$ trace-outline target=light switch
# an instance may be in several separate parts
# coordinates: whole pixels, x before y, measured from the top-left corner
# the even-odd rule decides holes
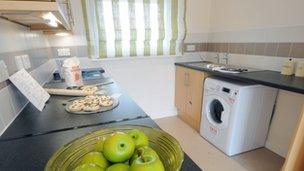
[[[197,50],[196,49],[196,45],[187,45],[186,48],[187,51],[190,52]]]
[[[24,68],[27,69],[31,68],[31,63],[30,62],[29,55],[25,54],[27,55],[22,55],[22,60]]]
[[[16,65],[18,70],[20,70],[24,68],[22,57],[23,56],[15,56],[15,63]]]
[[[2,82],[8,79],[9,77],[9,75],[6,64],[5,63],[3,60],[0,60],[0,82]]]
[[[59,57],[66,57],[71,56],[71,53],[69,48],[59,48],[58,50],[57,48],[57,53]]]

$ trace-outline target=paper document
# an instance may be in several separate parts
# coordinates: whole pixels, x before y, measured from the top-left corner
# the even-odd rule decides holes
[[[27,71],[23,69],[22,69],[9,77],[9,79],[18,89],[39,111],[42,111],[44,107],[46,102],[50,97],[50,96],[43,88]]]

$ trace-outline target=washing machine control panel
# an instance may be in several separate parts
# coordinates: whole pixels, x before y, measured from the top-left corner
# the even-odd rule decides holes
[[[221,94],[222,95],[227,97],[228,99],[229,97],[229,101],[234,102],[238,94],[238,90],[229,88],[230,87],[220,86],[222,85],[217,85],[213,84],[213,85],[206,87],[206,92],[211,93]]]

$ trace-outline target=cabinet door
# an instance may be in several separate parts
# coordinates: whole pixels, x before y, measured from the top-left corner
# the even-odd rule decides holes
[[[297,129],[296,129],[294,137],[289,149],[289,152],[285,161],[282,171],[303,171],[304,169],[304,126],[304,105],[302,113]]]
[[[176,68],[175,77],[175,105],[178,111],[178,114],[181,115],[185,115],[186,111],[186,103],[185,103],[187,96],[187,86],[186,84],[188,76],[187,70],[186,68],[177,66]]]
[[[186,106],[186,110],[187,116],[191,122],[192,127],[198,131],[199,131],[200,127],[201,115],[202,106],[203,88],[204,80],[205,76],[204,72],[189,69],[189,83],[187,97]]]

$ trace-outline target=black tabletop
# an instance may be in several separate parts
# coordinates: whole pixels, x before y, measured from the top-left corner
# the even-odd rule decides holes
[[[60,148],[60,147],[76,138],[77,138],[85,134],[102,128],[111,126],[131,124],[136,125],[143,125],[153,127],[158,127],[154,121],[149,118],[143,118],[130,121],[119,122],[110,124],[105,124],[97,126],[93,126],[85,128],[81,128],[70,130],[58,132],[49,133],[44,135],[33,136],[14,140],[0,141],[0,170],[11,171],[20,171],[25,170],[38,171],[43,170],[47,162],[54,152]],[[201,170],[185,153],[185,159],[182,168],[183,171],[197,171]]]
[[[118,87],[116,83],[103,86],[103,89],[109,94],[117,93],[121,95],[119,99],[119,105],[112,110],[106,112],[88,115],[79,115],[71,114],[65,111],[65,108],[62,104],[67,100],[74,97],[60,96],[51,96],[51,97],[42,112],[36,109],[33,105],[29,104],[9,127],[0,138],[0,140],[13,139],[35,135],[44,134],[59,131],[72,129],[76,127],[80,127],[93,126],[97,124],[103,124],[115,122],[119,121],[130,120],[138,118],[143,118],[148,117],[144,111],[129,97],[125,91]],[[112,79],[106,78],[107,79],[95,80],[91,80],[85,84],[94,84],[104,82],[112,82]],[[50,83],[45,86],[48,87],[63,87],[65,83]]]
[[[187,62],[183,63],[175,63],[175,65],[181,66],[193,69],[207,72],[212,75],[228,78],[237,80],[242,81],[259,84],[268,86],[281,89],[295,92],[304,94],[304,78],[301,78],[293,76],[289,76],[281,75],[280,72],[266,70],[262,71],[246,72],[234,74],[228,73],[224,73],[216,71],[191,65],[191,63],[195,63],[193,62]]]

